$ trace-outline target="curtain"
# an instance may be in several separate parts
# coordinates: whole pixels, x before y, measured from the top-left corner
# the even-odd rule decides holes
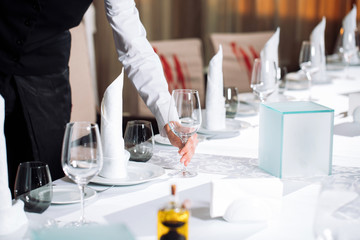
[[[208,64],[209,60],[214,53],[209,40],[209,34],[215,32],[237,32],[274,31],[278,25],[281,29],[279,53],[280,66],[285,66],[291,71],[298,69],[298,58],[301,42],[308,39],[313,28],[321,21],[322,17],[326,17],[325,47],[327,54],[331,54],[339,31],[341,27],[343,17],[351,10],[353,4],[357,4],[357,0],[135,0],[142,21],[147,31],[148,39],[152,41],[157,40],[185,38],[201,38],[204,48],[204,65]],[[106,88],[119,73],[121,67],[118,62],[110,28],[105,17],[103,1],[93,1],[96,8],[97,30],[95,41],[99,97],[101,98]],[[125,82],[124,88],[131,87]],[[132,91],[124,91],[125,95]]]

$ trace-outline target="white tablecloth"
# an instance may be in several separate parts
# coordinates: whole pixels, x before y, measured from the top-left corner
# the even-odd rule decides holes
[[[290,179],[284,180],[284,195],[281,215],[277,221],[266,223],[229,223],[220,218],[212,219],[209,214],[210,198],[210,182],[215,179],[223,178],[229,176],[270,176],[257,167],[258,131],[258,115],[245,117],[236,119],[249,122],[252,126],[241,131],[240,135],[234,138],[211,140],[206,140],[199,143],[196,154],[189,166],[195,168],[199,173],[197,177],[186,179],[170,178],[167,174],[154,181],[138,185],[115,187],[99,194],[93,199],[86,202],[86,218],[103,223],[120,222],[126,224],[137,239],[156,239],[157,229],[157,211],[168,199],[171,183],[177,183],[180,199],[190,199],[192,204],[189,231],[189,240],[208,239],[225,239],[229,240],[248,239],[313,239],[313,224],[315,208],[321,179]],[[332,79],[332,84],[314,85],[312,95],[321,104],[334,109],[336,115],[348,109],[348,93],[360,91],[360,67],[351,67],[349,72],[357,79],[343,79],[344,71],[327,72]],[[333,156],[334,174],[351,175],[360,175],[360,136],[349,137],[340,135],[334,135]],[[52,205],[40,217],[45,218],[53,218],[62,222],[72,221],[78,219],[80,212],[80,204],[73,204],[69,205]],[[154,157],[149,162],[168,168],[175,167],[179,157],[175,148],[156,144]],[[335,126],[352,121],[351,117],[343,118],[335,117]],[[62,180],[57,180],[56,185],[72,184]],[[29,214],[30,220],[35,219],[35,215]],[[296,92],[284,92],[291,95]],[[166,168],[167,172],[172,171]]]

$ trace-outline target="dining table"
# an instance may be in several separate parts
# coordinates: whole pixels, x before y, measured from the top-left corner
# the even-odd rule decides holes
[[[188,178],[177,178],[169,175],[175,168],[180,168],[178,149],[165,143],[155,142],[152,158],[146,164],[160,167],[165,170],[161,175],[151,179],[128,184],[119,184],[109,188],[110,184],[106,185],[91,183],[87,186],[97,190],[95,195],[85,201],[85,215],[87,219],[103,224],[123,224],[137,240],[152,240],[157,239],[157,213],[169,200],[171,184],[176,184],[179,201],[189,200],[190,204],[189,233],[189,240],[214,240],[225,239],[229,240],[248,239],[254,240],[267,239],[290,239],[294,240],[315,239],[314,232],[314,222],[321,183],[325,177],[305,177],[281,178],[283,189],[281,209],[276,218],[266,221],[251,221],[229,222],[221,217],[211,217],[210,212],[212,197],[212,183],[218,179],[264,178],[273,176],[259,168],[258,156],[259,128],[259,115],[257,111],[243,113],[238,112],[235,118],[228,121],[236,121],[241,124],[241,129],[235,133],[231,132],[218,137],[216,133],[199,131],[198,135],[199,141],[195,154],[188,167],[198,173],[196,177]],[[334,110],[334,121],[332,159],[332,174],[351,177],[360,176],[360,123],[354,123],[352,113],[349,113],[349,94],[360,92],[360,66],[349,66],[348,73],[351,78],[345,76],[345,68],[329,68],[326,73],[329,80],[325,83],[312,85],[312,96],[315,102]],[[55,220],[60,226],[68,222],[77,220],[80,215],[80,204],[76,202],[66,202],[62,204],[53,203],[43,214],[27,213],[30,226],[43,222],[49,219]],[[302,90],[285,89],[280,93],[276,93],[279,100],[294,101]],[[250,102],[254,98],[252,93],[240,93],[239,97],[240,101],[239,109],[247,104],[254,104],[256,110],[256,101]],[[54,188],[61,186],[72,186],[76,189],[76,184],[65,177],[54,182]]]

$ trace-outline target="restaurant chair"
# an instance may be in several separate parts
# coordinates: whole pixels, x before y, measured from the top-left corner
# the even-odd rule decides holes
[[[90,57],[88,49],[88,44],[86,36],[86,32],[84,22],[81,22],[80,25],[70,30],[72,38],[71,43],[71,48],[69,66],[72,103],[71,121],[85,121],[96,122],[96,87],[94,84],[91,73],[90,61]]]
[[[169,92],[171,93],[173,89],[189,88],[198,90],[202,107],[204,107],[205,91],[205,85],[203,71],[203,52],[201,40],[193,38],[194,39],[188,39],[166,40],[150,42],[154,50],[158,55],[161,61],[169,88]],[[140,96],[137,93],[137,103],[136,112],[129,112],[133,116],[138,116],[138,118],[145,117],[153,117],[153,115],[142,100]]]
[[[259,58],[261,49],[263,48],[265,44],[274,33],[274,31],[263,31],[261,32],[239,33],[214,33],[210,34],[210,40],[215,54],[218,50],[219,44],[221,44],[223,49],[223,70],[224,86],[236,86],[239,92],[250,92],[251,90],[250,86],[252,67],[255,58]]]

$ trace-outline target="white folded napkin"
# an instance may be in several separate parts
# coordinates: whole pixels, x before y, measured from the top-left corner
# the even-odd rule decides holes
[[[105,178],[116,179],[127,177],[127,170],[128,156],[125,155],[124,150],[124,141],[122,131],[122,93],[124,74],[122,69],[122,73],[109,85],[104,94],[101,105],[101,135],[103,151],[103,158],[104,160],[103,167],[99,175]]]
[[[206,129],[213,130],[218,130],[225,129],[226,125],[225,124],[226,116],[225,101],[223,93],[223,75],[222,68],[223,56],[222,47],[223,46],[219,45],[219,49],[215,56],[210,60],[207,80],[206,99],[206,112],[205,123],[204,125]]]
[[[319,69],[316,73],[312,74],[312,81],[315,83],[322,83],[327,82],[326,74],[326,70],[325,49],[325,38],[324,40],[325,33],[326,19],[327,18],[323,17],[321,22],[315,27],[310,35],[310,42],[315,46],[316,52],[314,60],[313,58],[314,66]]]
[[[5,103],[3,98],[0,94],[0,240],[2,235],[7,235],[18,230],[19,228],[25,226],[23,225],[27,223],[27,219],[23,207],[24,206],[22,201],[16,201],[13,206],[12,199],[8,181],[8,173],[6,147],[4,132],[5,108]]]
[[[352,9],[344,18],[342,24],[343,30],[343,36],[349,36],[347,37],[343,37],[342,40],[344,42],[340,43],[348,49],[351,49],[355,47],[356,38],[355,34],[356,26],[357,6],[354,4]],[[354,54],[350,60],[350,63],[358,63],[359,59],[358,54]]]
[[[278,61],[278,50],[280,34],[280,28],[278,27],[276,31],[266,43],[260,53],[261,65],[265,67],[265,61],[270,61],[275,62],[276,66],[276,70],[275,68],[270,68],[270,70],[275,72],[271,75],[278,76]],[[262,78],[267,78],[268,76],[267,74],[263,73],[261,74]],[[276,83],[274,80],[273,85],[274,83],[275,93],[277,90]],[[266,69],[265,68],[261,68],[262,73],[264,71],[265,73]]]
[[[279,214],[281,210],[283,187],[282,182],[277,178],[238,178],[236,179],[217,179],[212,182],[212,190],[210,212],[211,217],[223,217],[226,221],[233,222],[242,222],[267,221],[275,219]]]
[[[278,50],[280,34],[280,29],[278,26],[275,32],[271,38],[267,41],[260,53],[260,56],[261,60],[270,60],[275,62],[277,67],[278,67]]]

